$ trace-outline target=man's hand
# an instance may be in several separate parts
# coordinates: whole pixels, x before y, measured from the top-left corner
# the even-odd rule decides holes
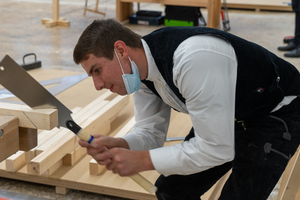
[[[118,174],[121,176],[128,176],[133,175],[141,171],[150,170],[154,169],[150,156],[149,151],[133,151],[129,150],[128,151],[129,147],[125,139],[119,138],[114,138],[106,136],[100,135],[94,135],[94,139],[91,145],[84,141],[79,141],[80,146],[87,148],[87,153],[93,157],[97,162],[98,164],[102,165],[106,165],[106,168],[116,174]]]
[[[118,174],[121,176],[130,176],[138,173],[139,172],[149,170],[153,170],[154,168],[150,156],[149,151],[134,151],[126,149],[120,148],[113,148],[108,150],[111,156],[111,162],[105,165],[107,169],[112,171],[113,173]]]

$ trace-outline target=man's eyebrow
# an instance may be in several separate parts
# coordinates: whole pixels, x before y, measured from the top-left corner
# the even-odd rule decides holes
[[[95,67],[97,66],[97,64],[93,64],[95,65],[92,65],[89,71],[89,74],[87,75],[91,76]]]

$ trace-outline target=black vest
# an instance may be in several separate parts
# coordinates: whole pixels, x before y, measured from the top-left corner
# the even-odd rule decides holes
[[[264,48],[256,44],[243,39],[226,32],[210,28],[196,27],[166,27],[155,31],[143,37],[149,47],[158,68],[163,77],[169,86],[181,101],[185,103],[184,99],[174,84],[172,71],[173,65],[173,56],[174,52],[182,41],[194,35],[207,34],[219,37],[229,42],[234,48],[236,55],[238,64],[236,93],[235,116],[237,120],[242,120],[270,113],[285,96],[292,95],[300,95],[300,78],[298,70],[294,66],[273,54]],[[142,82],[157,95],[159,96],[154,87],[153,82],[144,80]]]

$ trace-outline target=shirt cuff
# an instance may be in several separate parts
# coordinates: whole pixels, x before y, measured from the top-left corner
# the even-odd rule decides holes
[[[178,158],[175,158],[177,157],[173,155],[176,155],[175,151],[174,146],[166,146],[168,147],[164,147],[153,149],[149,151],[151,159],[152,162],[154,167],[157,172],[164,175],[164,176],[168,176],[180,171],[181,167],[182,166],[178,166]]]

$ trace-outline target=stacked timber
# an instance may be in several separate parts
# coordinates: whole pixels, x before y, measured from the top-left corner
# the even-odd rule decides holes
[[[6,171],[15,172],[25,165],[27,165],[27,173],[32,175],[49,176],[63,165],[72,165],[86,155],[86,150],[78,145],[78,137],[71,131],[65,128],[53,128],[54,129],[41,131],[38,135],[38,145],[30,150],[26,151],[19,151],[5,160]],[[108,91],[102,95],[84,108],[74,108],[72,118],[83,128],[90,133],[100,133],[103,135],[107,135],[111,130],[111,122],[120,115],[121,111],[129,104],[129,96],[118,96]],[[5,108],[1,109],[2,113],[9,108],[16,107],[6,103],[1,103]],[[36,120],[26,114],[26,121],[35,122]],[[44,128],[48,129],[52,128],[48,123],[43,127],[38,123],[33,124],[39,124],[38,128]],[[52,109],[51,115],[47,115],[53,117],[54,112]],[[15,115],[19,117],[24,117],[19,115]],[[44,121],[44,122],[53,121],[53,120]],[[22,111],[21,113],[26,113]]]

